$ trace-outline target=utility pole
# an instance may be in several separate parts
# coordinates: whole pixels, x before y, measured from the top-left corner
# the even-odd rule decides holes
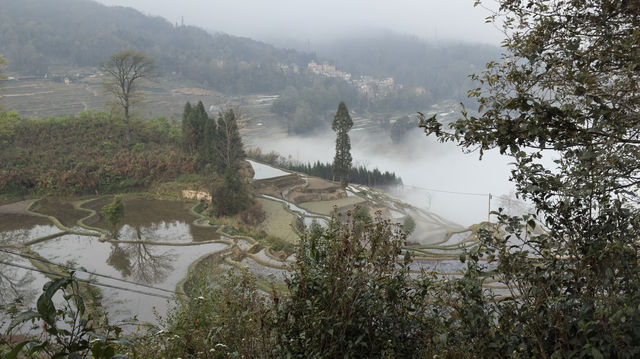
[[[491,202],[492,196],[490,192],[488,195],[488,223],[490,223],[491,209]]]

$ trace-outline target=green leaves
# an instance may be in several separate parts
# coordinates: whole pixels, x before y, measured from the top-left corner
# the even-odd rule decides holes
[[[434,134],[444,141],[454,141],[465,148],[495,149],[516,159],[511,175],[520,196],[534,203],[537,215],[517,217],[499,214],[495,233],[480,236],[488,259],[498,259],[494,276],[506,285],[516,300],[482,303],[486,298],[469,282],[458,282],[453,321],[463,317],[471,323],[483,320],[491,324],[491,351],[504,345],[501,352],[526,357],[615,357],[632,357],[640,354],[638,346],[640,317],[621,312],[621,308],[637,308],[640,299],[636,293],[640,285],[638,253],[640,233],[640,172],[640,152],[636,148],[640,140],[639,94],[637,90],[638,38],[636,24],[640,21],[637,4],[623,1],[590,1],[501,0],[499,4],[504,16],[505,41],[502,61],[489,63],[484,72],[472,77],[483,86],[468,93],[478,101],[480,115],[473,116],[463,111],[462,118],[450,124],[448,132],[434,119],[420,119],[426,134]],[[478,332],[461,325],[463,332],[480,347],[486,342]],[[467,261],[469,279],[478,269],[471,255],[461,255],[460,261]],[[553,163],[542,156],[552,152]]]
[[[37,312],[30,310],[20,313],[14,317],[7,329],[7,335],[11,336],[12,331],[21,324],[31,321],[42,320],[44,323],[41,336],[28,339],[15,345],[9,353],[3,353],[3,358],[17,358],[19,353],[27,348],[29,355],[39,356],[44,355],[54,358],[86,358],[88,351],[92,353],[94,358],[108,358],[125,357],[116,353],[118,348],[131,346],[130,342],[118,337],[121,329],[117,327],[106,327],[104,333],[95,333],[88,325],[88,320],[84,317],[85,313],[84,299],[77,292],[78,284],[72,273],[70,277],[63,277],[46,283],[43,288],[43,292],[39,297],[36,304]],[[52,300],[59,291],[63,291],[62,299],[67,303],[57,310]],[[116,338],[111,338],[109,333],[115,332]]]
[[[64,277],[50,282],[46,283],[43,289],[44,293],[38,298],[36,307],[41,318],[51,327],[55,327],[56,321],[56,309],[52,300],[53,295],[59,290],[64,288],[71,283],[71,277]],[[81,310],[84,311],[84,305]]]

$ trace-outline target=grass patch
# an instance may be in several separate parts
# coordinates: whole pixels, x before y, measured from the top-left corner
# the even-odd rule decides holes
[[[256,199],[262,206],[265,213],[265,221],[260,226],[268,235],[277,237],[289,243],[294,244],[299,241],[299,237],[293,229],[291,225],[295,222],[296,216],[286,210],[280,202],[270,200],[261,198]]]
[[[333,211],[335,205],[339,210],[343,208],[348,207],[365,202],[366,200],[356,196],[351,197],[343,198],[335,200],[329,201],[321,201],[307,202],[299,204],[298,206],[308,211],[319,214],[324,215],[330,215]]]

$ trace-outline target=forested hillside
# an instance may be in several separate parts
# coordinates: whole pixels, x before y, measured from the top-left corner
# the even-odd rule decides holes
[[[224,34],[212,35],[201,29],[189,26],[175,26],[163,18],[146,16],[132,8],[108,7],[86,0],[61,0],[57,1],[37,0],[0,0],[0,50],[10,63],[9,70],[34,75],[45,75],[51,66],[97,66],[112,54],[124,49],[136,49],[146,53],[155,59],[161,73],[176,73],[205,86],[228,93],[249,93],[279,91],[299,80],[295,73],[285,73],[278,64],[290,64],[305,65],[313,56],[290,50],[281,50],[256,41]]]
[[[333,41],[320,42],[313,48],[319,56],[328,59],[338,67],[352,73],[356,77],[366,75],[378,77],[394,77],[396,81],[410,87],[424,87],[435,101],[453,98],[457,100],[466,100],[466,90],[473,87],[468,75],[482,70],[488,61],[498,58],[501,49],[495,46],[457,42],[431,42],[412,36],[385,32],[362,36],[347,37]]]
[[[459,44],[435,44],[413,37],[388,33],[334,40],[314,46],[319,56],[289,49],[285,50],[253,40],[220,33],[213,35],[197,27],[173,24],[160,17],[150,17],[130,8],[105,6],[89,0],[60,0],[55,2],[44,0],[0,0],[0,51],[10,63],[8,71],[43,76],[54,66],[97,66],[112,54],[125,49],[135,49],[155,58],[160,73],[182,76],[201,85],[227,94],[278,93],[290,85],[300,91],[312,92],[312,97],[331,90],[329,85],[318,85],[318,77],[304,71],[311,60],[321,63],[327,61],[339,70],[351,73],[353,80],[367,75],[376,78],[392,77],[405,89],[374,99],[361,98],[350,102],[359,108],[376,110],[423,107],[426,101],[431,103],[444,99],[463,99],[470,84],[468,76],[498,54],[497,48],[485,45]],[[416,97],[415,88],[420,88],[420,96]]]

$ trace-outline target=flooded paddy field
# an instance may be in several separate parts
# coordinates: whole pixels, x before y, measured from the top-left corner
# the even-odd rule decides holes
[[[228,229],[229,225],[214,224],[193,212],[196,202],[153,198],[149,195],[124,195],[125,214],[121,225],[116,230],[117,240],[108,235],[112,229],[101,214],[101,209],[113,200],[113,196],[79,199],[49,198],[11,203],[0,206],[0,305],[21,298],[25,306],[33,306],[45,282],[56,277],[46,270],[75,270],[77,278],[90,281],[100,294],[94,301],[108,314],[111,321],[133,323],[127,330],[134,330],[136,323],[157,323],[157,315],[164,316],[178,298],[196,295],[202,286],[216,286],[230,269],[249,270],[257,279],[258,287],[267,292],[273,287],[283,289],[288,269],[295,256],[293,249],[305,227],[315,221],[324,226],[329,225],[328,211],[308,210],[307,202],[300,205],[289,200],[287,194],[312,183],[315,188],[323,185],[322,180],[283,171],[273,167],[256,163],[256,181],[282,178],[283,174],[299,178],[285,181],[275,180],[270,190],[274,195],[261,194],[257,199],[268,213],[265,221],[253,229],[262,235],[252,238]],[[410,217],[416,221],[416,230],[409,237],[405,250],[412,252],[415,261],[411,268],[416,275],[422,270],[457,276],[466,266],[458,260],[460,254],[477,246],[474,230],[459,226],[430,212],[408,205],[380,191],[360,186],[349,186],[346,197],[313,202],[318,206],[348,210],[355,205],[362,206],[373,216],[378,213],[392,222],[401,225],[403,220]]]
[[[186,277],[193,262],[206,255],[224,250],[231,244],[231,240],[220,235],[214,227],[194,223],[199,218],[189,212],[194,202],[160,200],[128,195],[125,199],[125,218],[118,231],[118,240],[113,240],[104,236],[109,227],[100,214],[101,207],[112,201],[113,197],[107,197],[78,201],[59,199],[47,199],[0,207],[0,255],[2,302],[8,303],[20,298],[26,306],[33,306],[44,285],[53,274],[40,273],[44,267],[62,269],[77,269],[76,277],[92,281],[101,292],[100,304],[113,321],[130,321],[156,323],[156,312],[163,316],[170,305],[180,294],[178,284]]]

